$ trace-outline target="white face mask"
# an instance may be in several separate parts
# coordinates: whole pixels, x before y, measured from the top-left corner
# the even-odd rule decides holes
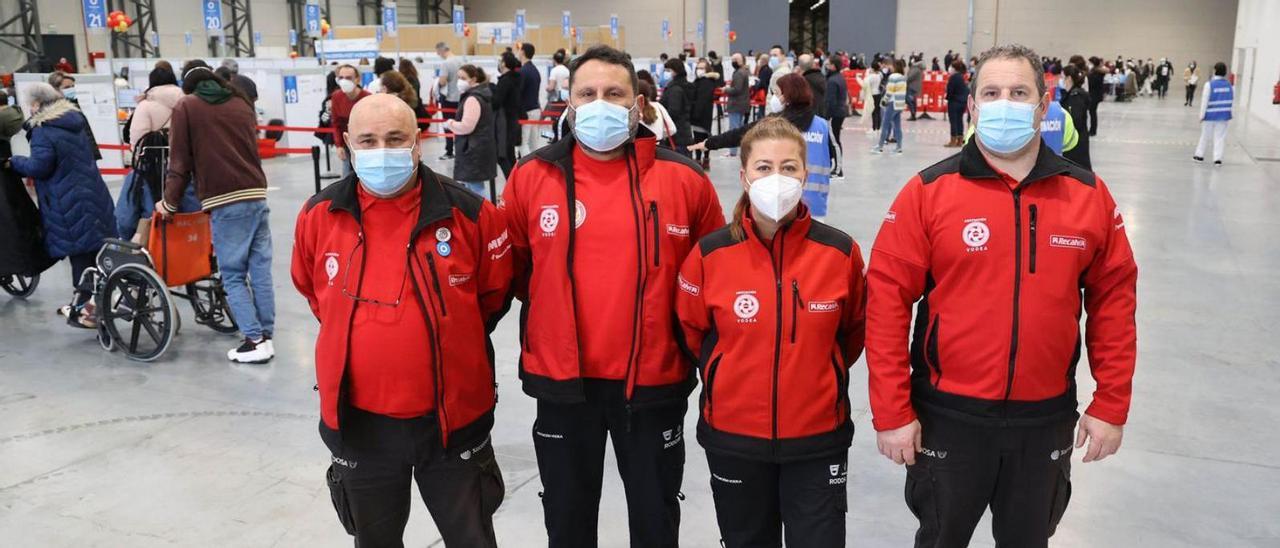
[[[780,96],[775,94],[770,96],[767,102],[767,110],[770,114],[783,112],[784,108],[784,105],[781,100]]]
[[[705,69],[696,69],[695,72],[696,77],[700,78],[705,76],[707,72]]]
[[[456,86],[459,93],[464,93],[469,90],[473,86],[470,81],[459,78],[456,83]]]
[[[337,79],[337,82],[339,87],[343,92],[348,94],[352,92],[356,87],[355,82],[351,80],[343,78]]]
[[[674,77],[674,72],[669,69],[665,70],[664,69],[663,75],[664,81],[671,81]]]
[[[791,212],[800,202],[803,190],[803,183],[797,179],[776,173],[754,180],[749,187],[748,194],[750,202],[755,211],[775,221],[779,221]]]

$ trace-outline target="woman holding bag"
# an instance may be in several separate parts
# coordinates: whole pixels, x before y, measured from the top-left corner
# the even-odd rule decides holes
[[[781,546],[785,527],[786,546],[844,547],[848,450],[853,436],[848,400],[849,370],[863,348],[864,300],[863,262],[859,248],[849,235],[812,219],[799,197],[806,174],[806,143],[801,133],[787,120],[773,116],[756,123],[741,141],[741,181],[744,189],[730,225],[704,237],[682,265],[676,296],[676,311],[686,350],[696,359],[703,387],[697,437],[707,454],[717,518],[725,547]]]

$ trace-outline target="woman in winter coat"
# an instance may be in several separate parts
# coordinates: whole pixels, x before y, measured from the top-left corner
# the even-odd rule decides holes
[[[133,171],[127,175],[115,211],[118,232],[123,237],[131,237],[135,243],[147,243],[154,203],[158,200],[165,175],[167,151],[150,148],[168,145],[168,138],[148,135],[168,128],[174,107],[184,95],[177,83],[176,75],[169,69],[157,66],[149,75],[149,87],[140,100],[129,125],[129,142],[133,147]],[[185,196],[180,210],[184,212],[198,211],[200,206],[192,187]]]
[[[687,73],[683,64],[677,59],[669,59],[664,66],[666,85],[661,96],[661,103],[666,109],[675,123],[675,132],[673,136],[676,151],[686,156],[690,155],[687,147],[694,142],[691,126],[691,116],[693,112],[694,90],[693,84],[687,80]]]
[[[460,67],[457,74],[457,83],[460,99],[457,119],[446,122],[446,128],[455,134],[456,156],[454,162],[453,179],[478,195],[485,196],[487,192],[487,182],[496,179],[497,155],[494,140],[488,137],[493,134],[494,118],[492,103],[492,92],[487,82],[487,76],[483,70],[472,64],[467,64]],[[496,197],[490,196],[490,200],[496,201]]]
[[[1069,65],[1063,69],[1063,77],[1064,91],[1059,102],[1062,108],[1067,111],[1077,137],[1075,146],[1063,151],[1063,156],[1085,168],[1091,170],[1091,161],[1089,149],[1089,134],[1087,130],[1087,120],[1090,104],[1090,99],[1087,91],[1083,88],[1086,76],[1077,66]]]
[[[724,84],[718,71],[715,71],[713,66],[704,59],[700,59],[697,63],[695,71],[696,78],[693,83],[693,99],[690,120],[693,142],[700,142],[709,137],[714,118],[715,90]],[[710,155],[708,151],[697,151],[695,155],[695,160],[699,161],[704,170],[710,168]]]
[[[86,131],[88,123],[84,115],[51,86],[43,83],[37,83],[28,88],[27,95],[33,115],[24,125],[30,141],[31,156],[13,156],[8,162],[19,175],[34,178],[44,234],[46,251],[51,259],[70,258],[72,281],[75,291],[71,304],[58,310],[73,327],[96,328],[89,293],[80,283],[83,272],[93,264],[105,238],[116,237],[111,197],[94,159],[94,148]]]

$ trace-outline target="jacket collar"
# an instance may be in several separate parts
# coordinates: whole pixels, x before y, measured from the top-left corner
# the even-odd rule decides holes
[[[454,203],[436,174],[424,164],[420,162],[417,172],[418,181],[421,186],[420,194],[421,198],[418,220],[412,233],[414,237],[432,223],[451,216]],[[357,223],[361,222],[360,207],[358,193],[358,177],[353,173],[333,184],[338,187],[335,195],[328,206],[330,212],[343,211],[353,216]]]
[[[1072,169],[1070,162],[1054,153],[1037,134],[1036,138],[1039,142],[1039,150],[1036,162],[1024,180],[1018,182],[1020,186],[1056,175],[1069,174]],[[966,179],[999,179],[1002,175],[990,165],[980,151],[976,135],[964,147],[961,152],[959,174]]]
[[[780,235],[790,240],[807,236],[812,220],[808,207],[802,202],[797,205],[798,211],[796,218],[786,225],[779,226],[778,230],[775,234],[775,241]],[[744,210],[741,222],[745,237],[749,240],[755,240],[768,249],[769,244],[760,239],[754,228],[755,222],[750,213],[750,206]]]
[[[56,119],[71,111],[78,110],[70,101],[63,99],[59,99],[47,105],[31,116],[27,123],[29,127],[37,127]]]
[[[573,136],[571,131],[566,131],[566,135],[557,142],[539,149],[532,154],[533,158],[565,168],[571,167],[574,147],[577,146],[576,140]],[[634,154],[642,176],[653,165],[656,154],[656,139],[641,124],[637,136],[623,146],[627,148],[629,154]]]

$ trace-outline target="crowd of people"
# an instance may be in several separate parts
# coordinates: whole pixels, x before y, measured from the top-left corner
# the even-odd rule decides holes
[[[1045,545],[1069,501],[1071,454],[1088,443],[1084,463],[1102,459],[1120,449],[1135,363],[1136,268],[1118,206],[1090,164],[1088,138],[1097,132],[1097,106],[1105,96],[1165,95],[1173,70],[1170,62],[1046,58],[1020,46],[999,46],[966,60],[951,51],[927,66],[945,71],[952,156],[911,176],[888,210],[865,264],[857,239],[825,222],[830,183],[844,176],[841,132],[848,117],[861,116],[879,151],[903,152],[903,123],[920,119],[924,55],[752,52],[697,58],[663,56],[660,74],[636,69],[627,53],[602,45],[572,57],[560,49],[544,76],[531,43],[500,54],[496,79],[440,42],[441,73],[425,81],[410,60],[375,59],[368,90],[357,65],[334,66],[319,119],[343,163],[344,176],[301,206],[290,252],[292,281],[321,325],[315,348],[321,437],[332,455],[326,478],[341,525],[362,546],[398,545],[409,516],[409,484],[415,480],[447,546],[495,546],[492,516],[503,500],[503,479],[491,444],[497,377],[491,333],[516,300],[521,301],[519,368],[524,391],[538,401],[532,435],[550,546],[595,546],[605,443],[612,440],[626,494],[630,542],[640,547],[678,544],[688,397],[699,384],[697,439],[706,451],[718,524],[725,546],[844,546],[852,427],[849,369],[866,350],[876,447],[905,468],[906,503],[919,521],[917,545],[965,545],[988,506],[999,545]],[[49,257],[70,259],[76,297],[60,311],[74,326],[93,327],[92,304],[79,279],[106,237],[143,235],[151,215],[206,210],[229,307],[244,339],[227,354],[232,361],[262,364],[272,359],[275,314],[267,184],[256,146],[255,85],[230,62],[217,69],[195,59],[178,70],[157,64],[129,125],[135,167],[116,206],[95,164],[92,131],[75,105],[74,77],[61,71],[29,91],[30,120],[0,109],[0,128],[26,127],[33,153],[4,159],[4,168],[35,179]],[[1201,115],[1218,164],[1232,99],[1224,63],[1218,63],[1201,99]],[[736,159],[741,193],[727,220],[707,171],[718,148]],[[448,175],[427,167],[419,134],[442,112]],[[1097,385],[1091,404],[1079,415],[1074,374],[1083,340]],[[167,145],[167,165],[156,172],[140,149]],[[847,85],[846,69],[860,69],[861,113]],[[1190,105],[1198,78],[1193,62],[1184,75]],[[501,199],[486,191],[502,172]],[[547,128],[520,120],[555,119]],[[714,131],[722,112],[730,128]],[[1194,156],[1203,162],[1206,136]]]

